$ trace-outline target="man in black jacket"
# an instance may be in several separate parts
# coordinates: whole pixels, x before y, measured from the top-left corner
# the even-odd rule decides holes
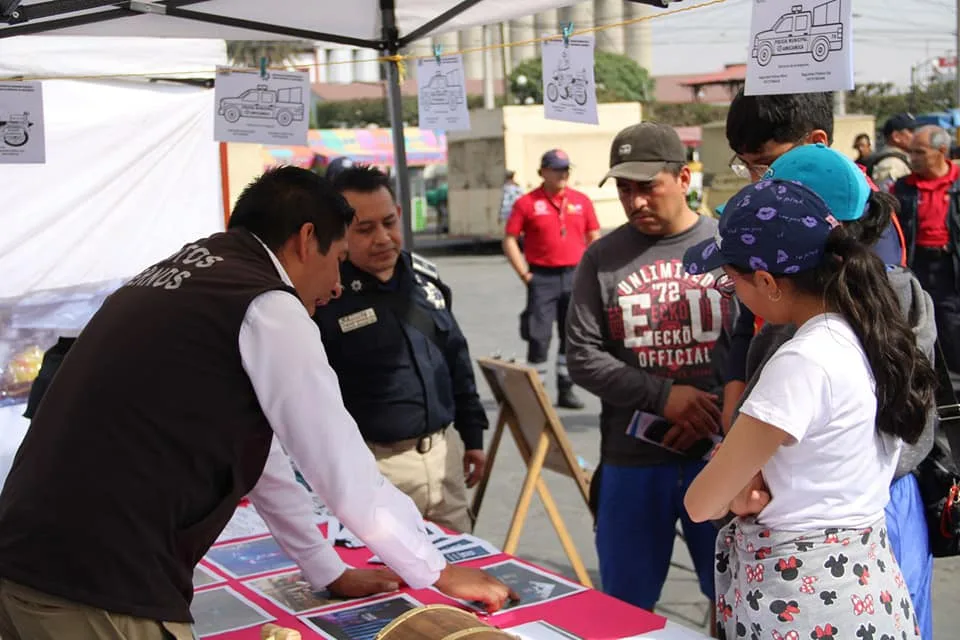
[[[357,213],[347,232],[348,258],[340,269],[345,288],[343,296],[318,310],[315,316],[347,406],[385,476],[412,499],[426,519],[465,533],[474,527],[467,503],[467,488],[477,484],[486,470],[482,431],[489,425],[477,392],[468,345],[452,313],[450,289],[440,280],[435,265],[402,249],[402,229],[399,209],[388,177],[375,167],[358,166],[341,171],[333,183]]]

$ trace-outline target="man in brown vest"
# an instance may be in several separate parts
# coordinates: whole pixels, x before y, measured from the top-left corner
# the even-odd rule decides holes
[[[236,203],[228,231],[196,241],[140,273],[108,298],[74,343],[39,405],[0,496],[0,636],[3,640],[191,638],[192,572],[230,518],[241,497],[248,496],[312,585],[354,598],[397,587],[401,580],[416,589],[431,586],[454,597],[483,601],[494,611],[513,593],[481,571],[448,565],[427,539],[422,519],[412,501],[384,479],[345,407],[312,316],[316,306],[340,294],[339,267],[347,252],[344,234],[354,212],[326,180],[306,170],[286,167],[269,172],[247,187]],[[295,478],[284,448],[328,507],[396,573],[348,570],[312,522],[312,500]]]

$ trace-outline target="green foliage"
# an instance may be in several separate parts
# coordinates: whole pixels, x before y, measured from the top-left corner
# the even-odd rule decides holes
[[[846,101],[848,113],[874,114],[879,128],[888,118],[896,113],[909,112],[917,114],[945,111],[955,107],[955,80],[938,81],[923,85],[919,85],[910,91],[900,93],[892,83],[869,83],[857,85],[853,92],[848,92]]]
[[[245,40],[227,40],[226,44],[228,58],[233,65],[245,67],[259,67],[261,57],[266,57],[271,65],[281,65],[288,62],[298,54],[313,50],[313,41],[299,40],[281,40],[267,41]]]
[[[371,124],[383,127],[389,127],[390,123],[387,99],[383,98],[364,99],[341,101],[318,101],[315,107],[311,125],[315,128],[361,128]],[[418,126],[418,108],[416,96],[404,96],[402,103],[403,121],[409,126]],[[483,96],[468,96],[468,109],[483,108]],[[498,97],[498,107],[500,102]]]
[[[718,121],[724,121],[729,107],[699,103],[680,103],[676,104],[654,103],[645,109],[645,118],[674,126],[697,126]]]
[[[649,102],[654,98],[654,81],[645,69],[627,56],[601,51],[595,51],[594,75],[597,86],[597,102]],[[542,59],[538,57],[522,61],[509,76],[510,92],[518,104],[543,104]]]

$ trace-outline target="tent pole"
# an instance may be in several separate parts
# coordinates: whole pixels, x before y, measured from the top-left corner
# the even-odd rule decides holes
[[[397,194],[402,213],[401,218],[403,226],[403,240],[405,249],[413,251],[414,245],[410,179],[406,155],[403,121],[403,110],[399,66],[397,61],[385,61],[388,105],[392,133]],[[380,0],[384,47],[383,53],[387,56],[396,56],[399,52],[398,30],[396,26],[395,7],[395,0]]]

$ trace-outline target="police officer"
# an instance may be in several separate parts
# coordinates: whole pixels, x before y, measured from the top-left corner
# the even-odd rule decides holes
[[[573,391],[566,364],[566,314],[571,295],[574,271],[587,246],[600,237],[599,225],[591,200],[585,194],[568,187],[570,164],[568,155],[560,149],[552,149],[542,156],[539,173],[543,181],[541,185],[516,201],[506,225],[503,245],[504,253],[521,279],[527,286],[527,305],[521,316],[521,337],[528,342],[527,362],[538,370],[542,378],[546,375],[549,347],[555,320],[558,326],[559,340],[557,367],[558,406],[573,409],[583,408],[583,404]],[[523,253],[518,242],[522,235],[524,243]]]
[[[485,470],[483,431],[489,423],[478,396],[467,343],[451,312],[450,290],[440,281],[434,264],[403,250],[400,212],[388,176],[372,166],[355,166],[339,173],[333,183],[357,213],[347,232],[348,259],[341,267],[344,296],[317,310],[315,321],[319,325],[331,364],[337,373],[345,404],[357,422],[384,475],[415,502],[425,518],[463,533],[473,530],[465,491],[479,482]]]

